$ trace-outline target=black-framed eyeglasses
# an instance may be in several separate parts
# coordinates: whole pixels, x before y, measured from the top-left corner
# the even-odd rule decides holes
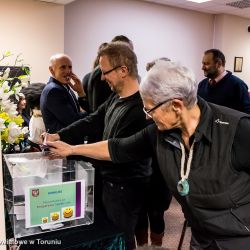
[[[113,68],[112,69],[105,72],[102,72],[102,73],[104,76],[119,68],[123,66],[117,66]]]
[[[171,100],[173,100],[173,98],[169,99],[168,99],[164,101],[159,103],[155,106],[152,108],[148,110],[145,109],[145,107],[143,107],[143,110],[146,115],[151,118],[152,118],[152,114],[151,116],[150,113],[158,108],[162,105]]]

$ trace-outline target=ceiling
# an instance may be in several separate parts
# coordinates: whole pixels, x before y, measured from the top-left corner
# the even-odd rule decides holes
[[[195,3],[190,1],[184,0],[139,0],[141,1],[148,2],[152,2],[157,4],[161,4],[171,6],[202,12],[213,14],[227,14],[236,15],[245,18],[249,18],[250,20],[250,0],[211,0],[207,2],[201,3]],[[76,0],[40,0],[38,1],[46,2],[50,2],[60,4],[67,4]]]
[[[47,2],[52,3],[65,5],[74,1],[76,0],[36,0],[42,2]]]
[[[190,1],[184,0],[142,0],[140,1],[152,2],[165,5],[177,7],[187,9],[213,14],[228,14],[235,15],[246,18],[250,18],[250,0],[239,0],[241,1],[233,0],[212,0],[207,2],[201,3],[195,3]]]

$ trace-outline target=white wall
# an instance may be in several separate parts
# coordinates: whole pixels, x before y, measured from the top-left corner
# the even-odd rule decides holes
[[[31,67],[31,81],[36,82],[40,81],[46,83],[49,75],[48,66],[49,57],[56,52],[64,52],[64,6],[60,5],[52,4],[31,0],[0,0],[0,20],[1,26],[0,45],[0,53],[10,50],[12,52],[16,54],[21,53],[25,63],[29,64]]]
[[[250,69],[249,71],[250,65],[250,34],[248,31],[248,27],[250,24],[250,20],[231,15],[218,15],[216,18],[215,33],[215,37],[221,38],[215,41],[215,46],[219,47],[224,53],[226,58],[226,68],[228,69],[247,83],[250,89]],[[234,57],[243,57],[243,65],[242,72],[233,72],[234,68]]]
[[[250,20],[231,15],[216,15],[213,22],[214,16],[207,14],[135,0],[78,0],[65,6],[31,0],[0,0],[1,41],[0,52],[8,50],[16,54],[21,53],[25,63],[30,64],[31,68],[31,82],[39,81],[46,82],[49,76],[48,67],[48,59],[52,54],[64,51],[65,42],[65,52],[71,55],[76,73],[81,77],[91,69],[99,44],[105,41],[110,41],[116,34],[126,34],[134,43],[139,63],[139,73],[143,76],[145,72],[145,64],[154,58],[165,56],[182,62],[193,69],[199,81],[203,76],[201,69],[201,60],[204,50],[213,47],[217,47],[225,53],[227,62],[227,69],[233,71],[234,56],[243,56],[243,72],[236,74],[250,85],[250,60],[249,56],[250,44],[250,33],[246,32]],[[65,26],[64,23],[64,7],[65,9]],[[215,32],[213,37],[213,28]]]
[[[50,56],[55,53],[64,51],[64,6],[39,2],[31,0],[0,0],[0,21],[1,25],[0,38],[0,54],[6,51],[10,51],[16,55],[21,53],[25,63],[31,65],[31,82],[47,82],[49,74],[48,69],[48,61]],[[0,213],[1,226],[0,227],[0,240],[5,240],[5,230],[3,226],[4,218],[4,212]],[[3,206],[2,172],[0,170],[0,210],[4,211]],[[11,57],[8,61],[11,65],[14,61],[15,57]],[[5,245],[0,245],[0,250],[5,249]],[[2,162],[0,160],[0,168],[2,169]],[[0,153],[0,159],[2,158]]]
[[[98,47],[102,42],[109,41],[116,35],[123,34],[127,36],[133,41],[136,53],[138,57],[138,66],[140,75],[143,76],[145,72],[145,66],[147,62],[158,57],[168,57],[171,59],[180,61],[194,70],[199,80],[204,77],[201,68],[201,62],[204,50],[212,47],[213,41],[213,17],[212,15],[150,3],[133,0],[78,0],[66,6],[65,7],[65,52],[69,54],[73,60],[73,67],[76,73],[81,77],[86,73],[90,71]]]

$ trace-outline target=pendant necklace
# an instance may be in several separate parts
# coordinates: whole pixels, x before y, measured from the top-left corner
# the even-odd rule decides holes
[[[180,141],[181,150],[182,154],[181,161],[181,171],[180,176],[181,174],[181,179],[177,184],[177,189],[180,195],[182,196],[186,196],[189,192],[189,188],[188,177],[190,172],[192,157],[193,159],[193,151],[195,140],[191,146],[188,157],[187,164],[186,173],[184,173],[185,161],[185,150],[184,146]]]

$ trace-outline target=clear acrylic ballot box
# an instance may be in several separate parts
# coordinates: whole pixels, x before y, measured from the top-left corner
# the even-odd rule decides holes
[[[36,153],[4,154],[4,184],[5,206],[8,212],[15,238],[20,238],[26,236],[67,228],[92,224],[94,219],[94,169],[90,163],[82,161],[77,161],[61,159],[50,160],[41,152]]]

